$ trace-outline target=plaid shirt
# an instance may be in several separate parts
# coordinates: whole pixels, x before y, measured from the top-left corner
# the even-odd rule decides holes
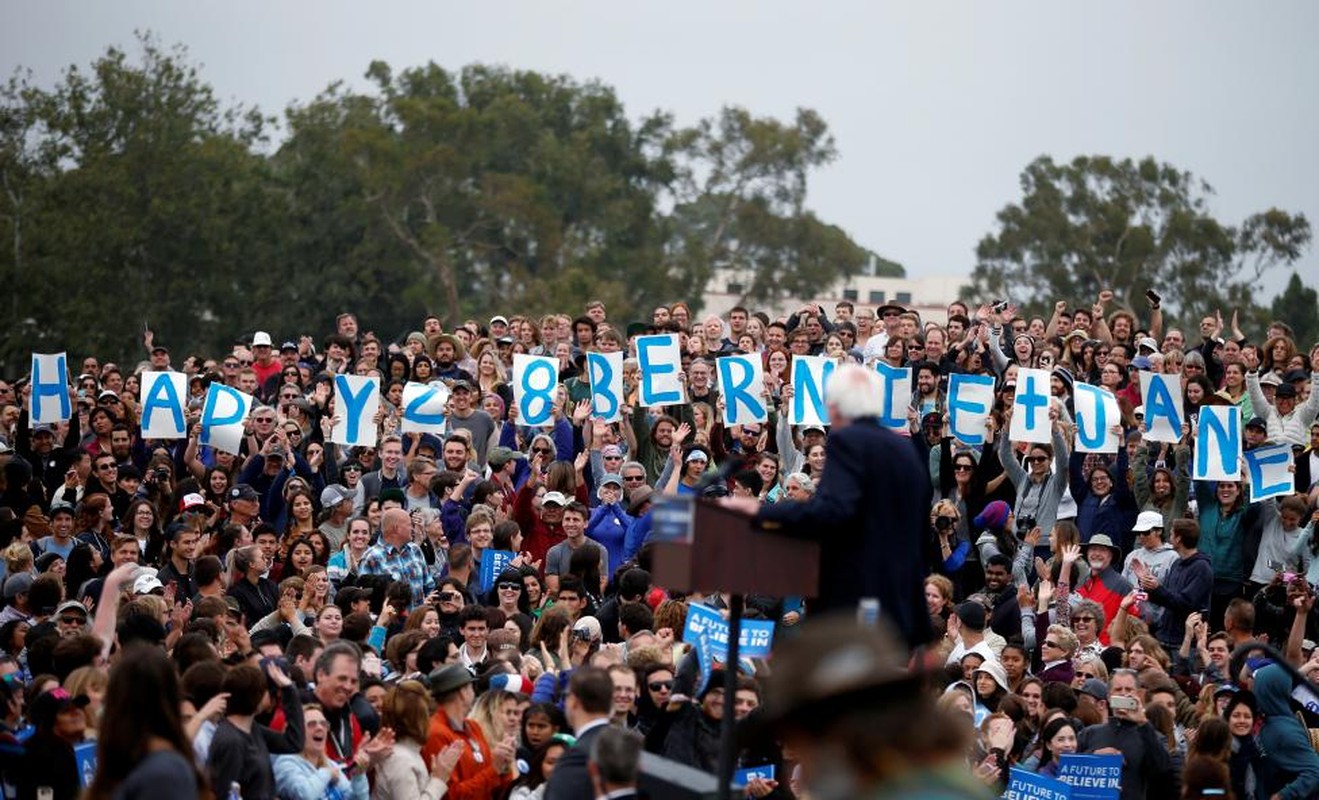
[[[364,554],[359,565],[359,575],[388,575],[395,580],[408,582],[412,592],[412,609],[424,604],[426,598],[436,587],[436,580],[426,561],[421,549],[417,544],[410,542],[396,548],[388,545],[382,541],[368,549]]]

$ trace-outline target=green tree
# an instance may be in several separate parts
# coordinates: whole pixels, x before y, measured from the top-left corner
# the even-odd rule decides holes
[[[1224,307],[1253,308],[1252,289],[1268,268],[1296,261],[1311,241],[1310,224],[1304,216],[1274,209],[1250,216],[1236,227],[1219,221],[1208,212],[1212,187],[1188,173],[1149,158],[1138,161],[1083,156],[1061,165],[1044,155],[1030,164],[1021,175],[1022,199],[998,212],[998,231],[983,238],[976,248],[977,263],[965,298],[1007,297],[1033,311],[1043,312],[1058,299],[1090,304],[1102,289],[1111,289],[1119,302],[1135,308],[1141,295],[1150,287],[1159,292],[1172,312],[1190,320]]]
[[[834,161],[838,153],[825,121],[814,111],[799,108],[792,124],[754,116],[743,108],[725,107],[720,114],[676,135],[671,146],[682,159],[675,189],[674,210],[666,222],[666,261],[669,278],[677,283],[678,296],[698,298],[716,270],[729,269],[748,276],[743,301],[765,301],[782,297],[807,296],[842,277],[859,273],[868,262],[868,253],[839,228],[822,221],[805,207],[809,171]]]
[[[1271,305],[1272,319],[1283,321],[1292,327],[1298,347],[1305,351],[1319,341],[1319,293],[1315,288],[1305,286],[1298,274],[1293,272],[1283,292],[1275,297]]]

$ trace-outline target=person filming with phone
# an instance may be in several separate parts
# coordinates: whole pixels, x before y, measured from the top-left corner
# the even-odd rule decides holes
[[[1092,754],[1122,754],[1123,760],[1120,797],[1124,800],[1171,795],[1173,788],[1170,755],[1159,739],[1159,734],[1146,718],[1145,707],[1136,671],[1129,669],[1117,669],[1111,676],[1108,689],[1109,721],[1083,729],[1078,738],[1078,752]]]

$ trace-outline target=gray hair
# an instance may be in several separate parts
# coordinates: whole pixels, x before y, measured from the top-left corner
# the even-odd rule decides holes
[[[825,392],[826,403],[835,409],[839,416],[848,421],[864,417],[879,416],[882,412],[882,382],[877,372],[855,364],[846,364],[837,368],[830,377]]]
[[[637,783],[639,772],[639,764],[643,743],[642,737],[633,731],[608,726],[597,735],[591,745],[590,760],[595,766],[601,781],[608,787],[634,787]]]
[[[796,481],[801,489],[809,493],[813,494],[816,488],[814,480],[810,476],[803,472],[795,472],[788,475],[784,480],[785,487],[789,481]]]

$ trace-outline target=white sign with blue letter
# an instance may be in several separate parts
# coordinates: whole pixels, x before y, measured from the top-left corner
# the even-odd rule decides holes
[[[829,422],[824,399],[828,380],[837,363],[824,356],[794,356],[791,362],[791,383],[793,390],[789,413],[789,422],[794,425],[814,425],[827,426]]]
[[[185,407],[188,377],[184,373],[172,371],[161,372],[145,371],[141,375],[141,434],[144,439],[174,439],[187,438],[187,429]]]
[[[450,394],[448,387],[440,380],[427,384],[409,382],[405,383],[401,399],[402,415],[400,430],[404,433],[420,433],[441,434],[445,432],[446,419],[445,410]]]
[[[234,455],[239,454],[244,434],[244,423],[253,403],[253,396],[214,381],[209,386],[202,412],[200,443]]]
[[[520,424],[536,427],[551,425],[554,418],[552,413],[558,381],[558,361],[551,357],[514,354],[513,372],[514,388],[514,397]]]
[[[1198,416],[1192,476],[1194,480],[1222,481],[1235,481],[1240,479],[1240,466],[1242,450],[1240,409],[1234,405],[1222,406],[1206,406],[1201,407]]]
[[[1295,478],[1292,468],[1294,464],[1294,455],[1289,444],[1265,445],[1245,452],[1244,456],[1249,476],[1252,503],[1271,498],[1288,496],[1295,491]]]
[[[895,368],[879,360],[874,366],[881,380],[881,408],[879,420],[880,425],[896,431],[904,431],[908,428],[907,411],[910,406],[913,389],[913,370],[909,367]]]
[[[1177,444],[1182,438],[1182,425],[1185,418],[1183,407],[1183,395],[1179,375],[1165,374],[1142,371],[1140,375],[1142,400],[1144,408],[1144,440]]]
[[[69,392],[66,354],[62,352],[53,354],[32,354],[29,414],[31,424],[51,424],[68,420],[71,415],[71,404]]]
[[[614,422],[621,419],[621,408],[624,395],[623,382],[623,366],[624,356],[622,352],[604,353],[588,352],[586,361],[591,392],[592,416],[607,422]]]
[[[335,374],[335,391],[336,421],[331,434],[331,441],[339,445],[374,447],[377,442],[377,428],[375,419],[379,409],[380,400],[379,379],[375,377],[341,374]]]
[[[991,376],[955,373],[950,376],[948,395],[949,430],[952,436],[966,445],[979,446],[985,443],[987,432],[986,424],[994,401],[994,380]]]
[[[644,407],[651,407],[685,403],[684,389],[679,376],[681,369],[681,350],[678,336],[674,334],[640,336],[636,340],[636,349],[641,381],[639,399],[639,404]]]
[[[1048,443],[1052,438],[1052,427],[1049,415],[1051,392],[1051,372],[1044,370],[1023,368],[1018,370],[1016,391],[1010,424],[1009,437],[1013,442]]]
[[[727,426],[740,425],[752,422],[763,422],[767,420],[768,414],[764,396],[764,375],[763,364],[759,355],[729,355],[717,359],[718,381],[724,402],[722,423]]]
[[[1077,430],[1075,452],[1090,453],[1117,453],[1122,441],[1121,432],[1112,428],[1121,422],[1117,398],[1105,388],[1079,382],[1074,385],[1073,398]]]

